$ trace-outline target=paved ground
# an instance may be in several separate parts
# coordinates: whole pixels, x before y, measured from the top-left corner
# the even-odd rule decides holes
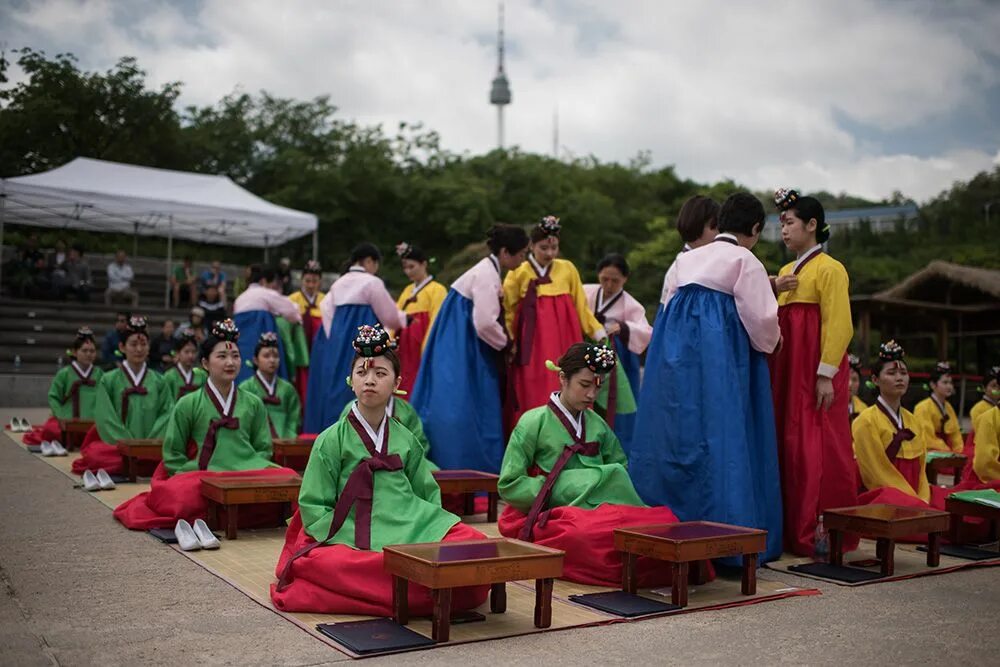
[[[350,660],[244,596],[193,563],[142,534],[126,531],[113,521],[106,507],[70,485],[65,476],[4,441],[0,445],[0,665],[102,665],[161,664],[318,665]],[[995,664],[1000,648],[996,617],[1000,604],[1000,567],[852,589],[820,583],[824,595],[608,627],[573,630],[445,648],[368,661],[363,664],[585,664],[589,663],[674,664],[892,664],[941,663],[970,665]],[[814,586],[818,582],[769,573],[797,585]],[[11,412],[0,408],[0,418],[6,424]]]

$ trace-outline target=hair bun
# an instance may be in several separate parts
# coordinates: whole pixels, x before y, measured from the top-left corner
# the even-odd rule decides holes
[[[946,361],[941,361],[936,363],[935,369],[936,373],[943,374],[952,374],[952,369],[950,363]]]
[[[607,346],[592,344],[588,344],[584,353],[584,360],[591,371],[598,374],[603,374],[612,371],[616,365],[616,356],[614,350]]]
[[[135,334],[139,333],[143,334],[147,334],[147,321],[145,317],[141,316],[131,316],[128,320],[126,327],[127,333]]]
[[[353,347],[357,354],[369,358],[382,355],[392,347],[389,335],[379,323],[374,325],[363,325],[358,327],[358,333],[353,342]]]
[[[850,368],[860,373],[861,367],[861,363],[859,357],[853,354],[848,354],[848,363]]]
[[[192,342],[196,341],[196,335],[194,330],[190,327],[182,327],[177,334],[178,340],[184,342]]]
[[[886,361],[900,361],[904,359],[905,353],[902,347],[893,339],[881,344],[879,348],[879,359]]]
[[[238,342],[240,333],[238,328],[232,319],[227,319],[214,322],[211,328],[211,337],[219,341]]]
[[[798,200],[800,196],[798,192],[794,189],[778,188],[774,194],[774,202],[779,211],[785,211],[791,208]]]
[[[304,275],[308,274],[321,275],[323,271],[319,262],[314,260],[307,261],[303,270]]]
[[[993,380],[1000,382],[1000,365],[990,368],[985,375],[984,379],[984,383],[988,383]]]
[[[260,334],[257,344],[257,348],[270,347],[278,348],[279,344],[278,335],[274,332],[270,331],[265,331]]]
[[[544,217],[543,217],[539,223],[539,228],[549,236],[558,236],[561,229],[560,219],[555,216],[549,215]]]
[[[413,246],[407,242],[403,241],[395,246],[395,251],[398,257],[402,259],[407,259],[412,254]]]
[[[95,340],[95,333],[90,327],[84,326],[78,329],[76,333],[76,338],[79,340]]]

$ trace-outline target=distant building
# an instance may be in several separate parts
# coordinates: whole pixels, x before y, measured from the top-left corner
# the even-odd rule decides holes
[[[856,229],[864,222],[870,224],[872,232],[879,234],[894,230],[900,221],[907,225],[917,219],[920,210],[914,203],[901,206],[885,206],[826,211],[826,221],[831,225],[831,236],[835,236],[840,232],[847,229]],[[762,236],[763,240],[775,242],[780,242],[780,226],[777,214],[768,215]]]

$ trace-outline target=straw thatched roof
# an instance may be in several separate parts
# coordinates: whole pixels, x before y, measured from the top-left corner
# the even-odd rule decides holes
[[[983,300],[1000,299],[1000,270],[971,267],[944,261],[935,260],[919,271],[909,276],[896,285],[873,295],[878,300],[913,299],[921,286],[927,286],[927,283],[954,283],[980,293]]]

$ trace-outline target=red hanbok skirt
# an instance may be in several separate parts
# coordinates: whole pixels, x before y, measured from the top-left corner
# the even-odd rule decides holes
[[[408,397],[412,392],[420,366],[423,344],[431,324],[429,311],[408,314],[409,323],[399,334],[397,352],[401,365],[401,375],[400,389],[406,392]]]
[[[244,477],[287,476],[296,472],[288,468],[272,468],[243,471],[193,471],[168,477],[162,462],[154,473],[150,491],[140,494],[118,506],[114,511],[114,517],[130,530],[147,530],[155,528],[172,528],[180,518],[189,521],[208,518],[208,503],[201,493],[201,479],[215,477]],[[273,527],[282,525],[284,508],[280,503],[267,503],[239,506],[238,527],[243,528]],[[220,523],[225,521],[224,511],[220,509]],[[297,512],[297,503],[293,509]]]
[[[53,416],[47,419],[41,426],[33,425],[31,430],[25,433],[23,437],[23,443],[26,445],[39,445],[44,441],[61,440],[62,434],[58,419]],[[62,443],[65,447],[68,443]]]
[[[820,310],[818,304],[790,304],[779,309],[779,320],[783,341],[781,350],[769,358],[779,460],[781,470],[784,514],[784,548],[798,555],[813,556],[817,517],[825,509],[857,505],[856,464],[853,458],[848,404],[851,398],[847,386],[849,371],[846,354],[833,381],[834,401],[827,411],[817,410],[815,393],[816,373],[820,358]]]
[[[974,470],[973,466],[975,451],[975,431],[970,431],[966,437],[962,453],[966,458],[967,462],[961,476],[961,482],[979,482],[979,479]]]
[[[618,587],[622,585],[622,554],[614,548],[613,529],[630,526],[674,523],[679,520],[668,507],[641,507],[612,504],[603,504],[592,510],[568,506],[552,508],[549,512],[548,519],[544,526],[535,525],[533,529],[533,543],[565,551],[563,579],[589,585]],[[672,577],[668,563],[641,556],[638,560],[638,586],[643,587],[670,585]],[[506,537],[517,538],[526,520],[526,515],[508,505],[500,515],[498,523],[499,532]]]
[[[72,471],[76,474],[82,475],[86,470],[96,471],[103,469],[111,475],[122,475],[127,471],[124,459],[115,446],[102,441],[95,424],[86,434],[80,448],[81,457],[72,462]],[[139,460],[138,465],[137,475],[141,477],[148,477],[154,474],[159,462]]]
[[[546,404],[552,392],[560,389],[558,374],[546,368],[545,362],[549,360],[556,362],[572,344],[583,341],[581,324],[572,298],[568,293],[555,296],[541,296],[537,297],[536,323],[529,362],[524,366],[513,364],[508,370],[508,395],[504,407],[506,432],[511,432],[523,413],[529,410]],[[514,330],[519,331],[520,307]],[[517,345],[523,345],[523,341],[518,340]]]
[[[383,570],[383,552],[359,550],[339,543],[315,548],[295,561],[291,568],[291,582],[279,593],[275,584],[271,584],[271,598],[275,607],[281,611],[384,616],[392,616],[392,576]],[[303,529],[300,514],[296,512],[287,529],[285,543],[274,574],[279,577],[289,557],[314,540]],[[473,609],[485,603],[490,586],[482,586],[453,589],[452,610]],[[408,598],[410,613],[417,616],[430,615],[432,608],[431,590],[410,582]],[[485,535],[465,524],[457,523],[445,534],[441,542],[484,539]]]
[[[857,505],[884,504],[923,509],[944,509],[945,499],[953,490],[931,485],[930,489],[931,493],[931,500],[929,504],[921,499],[892,487],[884,487],[865,491],[859,495]],[[894,465],[914,491],[918,488],[921,470],[921,464],[920,459],[909,459],[895,458]],[[926,543],[927,539],[926,533],[903,537],[899,541],[905,542]]]

